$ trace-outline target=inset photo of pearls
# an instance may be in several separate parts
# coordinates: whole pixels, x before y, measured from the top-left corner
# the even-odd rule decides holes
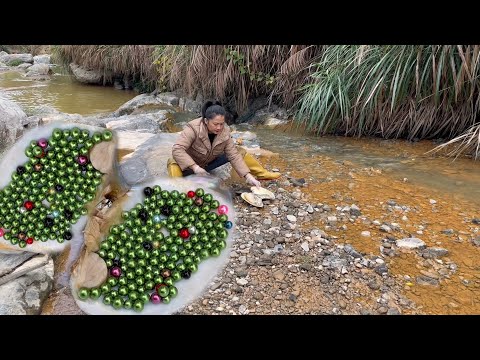
[[[86,252],[72,272],[71,281],[72,292],[79,307],[87,314],[169,314],[181,309],[200,295],[227,263],[234,232],[235,215],[230,192],[221,189],[216,180],[209,177],[196,176],[185,178],[159,178],[134,187],[126,194],[127,198],[121,205],[122,209],[116,219],[112,220],[103,237],[98,240],[97,251]]]
[[[92,158],[93,149],[103,143],[111,143],[113,150],[115,146],[112,132],[108,130],[79,124],[55,123],[36,128],[26,132],[14,145],[3,154],[0,163],[1,172],[0,183],[0,252],[28,251],[38,253],[52,253],[61,251],[75,238],[79,242],[83,241],[81,231],[85,225],[89,207],[101,189],[104,175],[103,169],[97,168]]]

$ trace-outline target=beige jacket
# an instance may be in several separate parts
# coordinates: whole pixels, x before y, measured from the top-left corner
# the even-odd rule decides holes
[[[180,135],[172,149],[172,155],[174,159],[180,167],[182,171],[196,164],[203,168],[216,158],[224,153],[239,176],[242,177],[250,172],[248,167],[243,159],[243,157],[238,151],[231,137],[230,129],[226,123],[223,129],[215,138],[211,145],[208,135],[208,130],[202,118],[198,118],[189,122]]]

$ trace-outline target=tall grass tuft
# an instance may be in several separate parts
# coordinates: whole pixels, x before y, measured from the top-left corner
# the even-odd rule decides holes
[[[235,109],[239,114],[246,109],[248,100],[260,96],[267,96],[271,100],[287,108],[293,105],[299,94],[295,90],[302,85],[309,74],[309,66],[318,56],[321,51],[321,47],[305,45],[228,45],[224,46],[216,45],[198,45],[192,46],[169,45],[158,46],[155,52],[157,70],[159,74],[159,81],[163,89],[180,89],[192,97],[199,93],[204,97],[215,97],[225,102],[232,98]]]
[[[107,76],[106,80],[110,82],[112,79],[107,77],[109,73],[111,78],[120,75],[130,77],[146,84],[155,84],[157,80],[157,74],[155,66],[153,63],[154,59],[153,54],[155,47],[151,45],[62,45],[53,47],[53,52],[55,59],[67,65],[72,62],[89,69],[103,70]]]
[[[325,47],[319,61],[312,65],[313,70],[308,84],[301,88],[302,95],[297,104],[296,120],[318,134],[333,133],[341,133],[347,135],[370,135],[392,138],[402,137],[410,139],[437,138],[451,139],[462,134],[478,122],[477,118],[480,102],[479,62],[480,46],[476,45],[441,46],[437,45],[393,46],[355,46],[340,45]]]

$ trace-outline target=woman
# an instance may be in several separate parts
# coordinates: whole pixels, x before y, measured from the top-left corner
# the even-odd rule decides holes
[[[179,177],[194,174],[205,174],[214,169],[229,162],[240,177],[244,177],[248,184],[255,186],[262,186],[257,179],[268,180],[279,178],[280,174],[266,171],[252,155],[248,154],[244,148],[234,146],[229,127],[225,123],[226,112],[219,102],[207,101],[202,108],[202,117],[190,121],[181,133],[172,149],[173,159],[169,159],[167,166],[168,174],[172,177]]]

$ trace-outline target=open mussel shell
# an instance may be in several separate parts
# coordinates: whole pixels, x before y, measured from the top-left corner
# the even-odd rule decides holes
[[[263,207],[263,203],[261,198],[256,195],[252,193],[246,193],[246,192],[241,194],[242,199],[246,201],[248,203],[256,207]]]
[[[275,195],[270,191],[262,187],[253,186],[249,189],[251,189],[252,193],[261,198],[262,199],[266,199],[271,200],[275,199]]]

